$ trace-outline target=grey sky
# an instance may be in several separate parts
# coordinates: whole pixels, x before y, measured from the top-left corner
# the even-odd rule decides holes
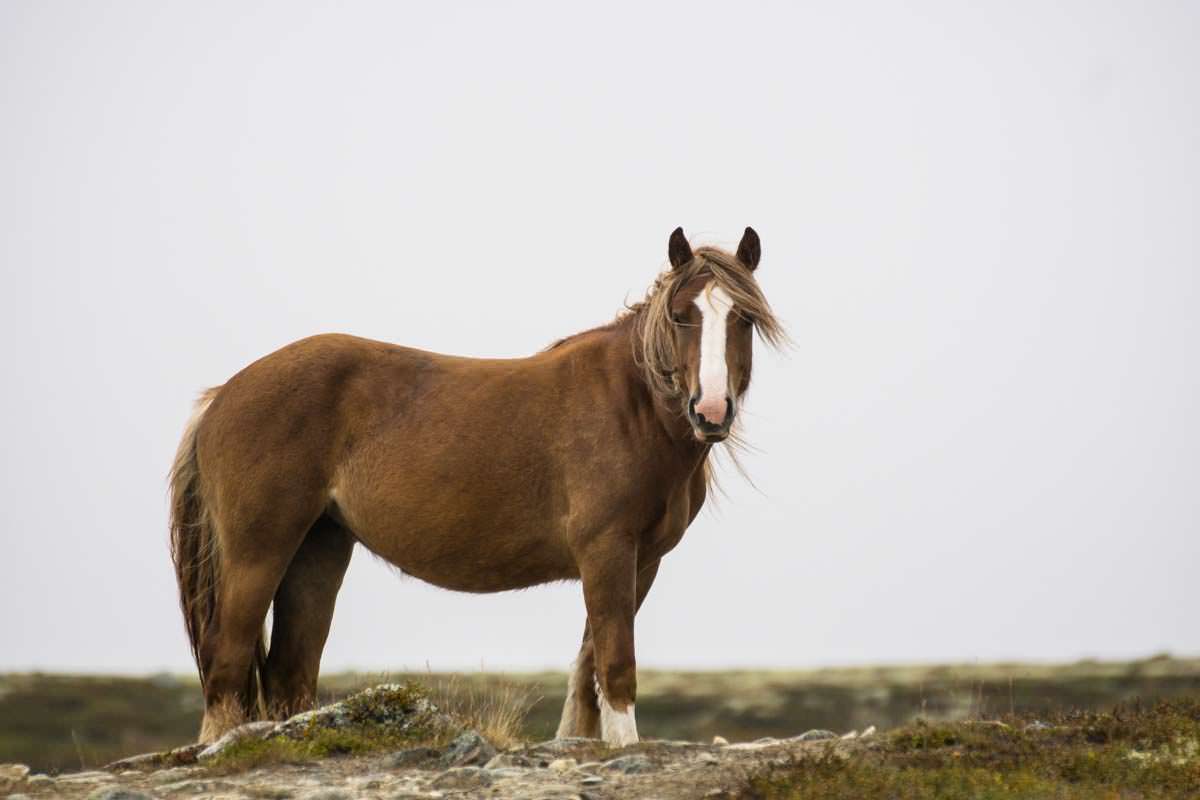
[[[1194,3],[460,4],[67,3],[6,1],[0,5],[0,248],[4,290],[0,545],[0,669],[191,669],[166,548],[165,473],[195,394],[269,351],[310,333],[338,330],[450,353],[514,357],[612,317],[626,298],[638,299],[665,263],[667,234],[682,224],[694,241],[733,244],[747,223],[763,237],[762,285],[797,343],[790,353],[758,352],[744,430],[760,451],[744,458],[758,490],[726,470],[727,499],[703,514],[665,564],[637,624],[642,666],[791,666],[868,661],[1042,659],[1199,652],[1200,476],[1200,231],[1200,6]],[[572,658],[584,619],[577,584],[487,596],[455,595],[399,576],[359,551],[340,599],[324,667],[561,668]]]

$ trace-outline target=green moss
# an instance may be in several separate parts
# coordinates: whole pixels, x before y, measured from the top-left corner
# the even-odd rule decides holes
[[[394,717],[398,711],[409,713],[419,710],[420,701],[428,699],[428,692],[417,683],[408,682],[401,684],[390,684],[376,687],[372,690],[353,695],[342,701],[353,722],[361,724],[380,723]]]
[[[1027,729],[1027,720],[1012,717],[1005,725],[973,723],[935,724],[920,722],[887,734],[868,749],[846,758],[830,747],[822,756],[795,761],[762,774],[751,782],[750,795],[768,800],[787,800],[805,797],[907,800],[921,798],[979,798],[986,800],[1019,800],[1025,798],[1178,798],[1200,796],[1200,701],[1188,700],[1148,707],[1119,708],[1110,714],[1076,713],[1059,715],[1048,728]]]
[[[416,683],[376,687],[343,700],[336,727],[332,727],[318,715],[311,716],[304,728],[263,740],[243,740],[230,746],[208,765],[215,773],[230,773],[268,764],[297,763],[337,756],[350,756],[422,745],[440,745],[449,740],[461,727],[432,711],[427,702],[427,691]]]
[[[363,725],[344,729],[313,728],[298,738],[281,737],[265,740],[244,740],[231,746],[210,763],[210,770],[215,774],[228,774],[267,765],[286,763],[295,764],[337,756],[352,756],[424,745],[441,745],[451,732],[441,732],[433,736],[425,729],[396,732],[382,726]]]

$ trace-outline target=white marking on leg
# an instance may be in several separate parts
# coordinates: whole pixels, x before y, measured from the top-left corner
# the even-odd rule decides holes
[[[696,297],[693,302],[701,310],[701,329],[699,377],[700,389],[700,401],[696,407],[697,413],[703,414],[709,422],[719,423],[725,419],[728,391],[728,368],[726,359],[727,329],[727,317],[733,306],[732,297],[721,287],[710,283]]]
[[[610,705],[606,697],[601,694],[599,700],[601,723],[601,733],[605,743],[619,747],[639,742],[634,711],[634,704],[630,703],[624,711],[618,712]]]
[[[572,662],[568,679],[566,698],[560,723],[556,733],[556,738],[579,736],[577,723],[578,719],[576,694],[578,665],[578,658]]]

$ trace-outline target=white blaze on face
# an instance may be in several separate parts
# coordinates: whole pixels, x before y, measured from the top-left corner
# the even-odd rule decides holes
[[[721,424],[727,413],[728,369],[726,360],[727,318],[733,306],[732,297],[721,287],[710,283],[694,299],[695,305],[700,309],[702,318],[701,327],[699,375],[700,397],[695,407],[696,412],[703,415],[708,423]]]

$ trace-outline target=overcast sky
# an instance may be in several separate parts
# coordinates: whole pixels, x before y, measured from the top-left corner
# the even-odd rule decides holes
[[[637,623],[639,664],[659,667],[798,666],[868,662],[1123,657],[1200,653],[1200,419],[1200,5],[1191,2],[650,4],[0,2],[0,263],[3,267],[0,550],[0,669],[192,670],[167,550],[165,475],[196,391],[222,382],[252,360],[306,334],[336,330],[459,355],[517,356],[609,319],[665,266],[667,234],[681,224],[696,243],[734,244],[747,223],[763,236],[762,286],[797,343],[788,353],[758,352],[743,430],[759,451],[744,458],[757,490],[727,470],[728,498],[703,513],[665,563]],[[564,668],[573,657],[585,615],[576,583],[491,596],[456,595],[401,576],[360,549],[345,580],[324,668]]]

